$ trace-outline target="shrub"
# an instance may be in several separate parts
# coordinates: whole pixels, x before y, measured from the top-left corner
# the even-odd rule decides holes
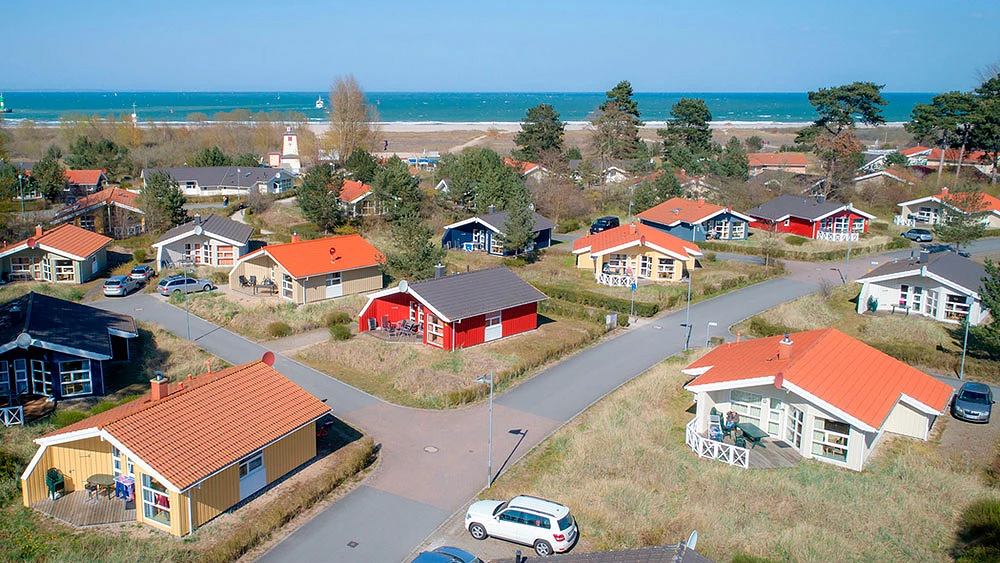
[[[972,504],[962,513],[958,536],[967,546],[961,553],[956,561],[996,561],[995,557],[1000,551],[1000,501],[993,499],[983,499]]]
[[[87,413],[83,411],[73,410],[58,410],[52,416],[52,421],[58,429],[80,421],[88,417]]]
[[[292,334],[292,328],[288,323],[281,321],[276,321],[268,324],[266,331],[269,336],[273,338],[280,338],[288,336]]]
[[[791,246],[801,246],[807,243],[809,239],[796,235],[789,235],[784,238],[785,243]]]
[[[344,324],[335,324],[328,327],[332,340],[347,340],[353,337],[350,327]]]
[[[227,272],[223,271],[212,271],[210,277],[210,279],[215,286],[221,286],[228,285],[229,281],[229,277]]]
[[[568,233],[577,230],[581,227],[579,220],[575,219],[560,221],[557,228],[557,232],[562,233]]]
[[[144,263],[147,259],[147,253],[145,248],[138,248],[133,251],[133,260],[137,263]]]
[[[525,258],[521,256],[513,256],[509,257],[502,258],[502,263],[509,268],[521,268],[525,266],[527,262]]]
[[[768,337],[797,332],[798,329],[784,325],[771,323],[759,317],[751,318],[748,324],[748,328],[751,333],[759,337]]]
[[[334,312],[330,312],[325,315],[323,320],[323,324],[328,327],[332,327],[335,325],[344,325],[352,322],[352,318],[348,313],[341,311],[336,311]]]

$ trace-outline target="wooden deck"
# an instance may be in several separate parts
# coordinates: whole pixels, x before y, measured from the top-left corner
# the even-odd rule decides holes
[[[793,467],[804,459],[793,447],[783,441],[772,438],[765,438],[757,447],[750,449],[749,460],[749,469],[769,469]]]
[[[87,526],[125,522],[136,522],[135,501],[127,503],[120,499],[113,497],[109,500],[103,493],[96,498],[89,498],[87,491],[83,490],[69,493],[53,501],[49,497],[33,503],[32,508],[75,526]]]

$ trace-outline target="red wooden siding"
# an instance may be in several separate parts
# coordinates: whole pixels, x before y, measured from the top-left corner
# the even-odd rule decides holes
[[[773,228],[775,232],[794,234],[808,238],[816,238],[816,234],[820,231],[820,221],[813,222],[793,217],[789,217],[787,227],[782,220],[774,224]],[[764,221],[756,220],[750,223],[751,227],[767,230],[772,229],[771,225]],[[870,221],[859,214],[854,213],[850,213],[850,222],[853,223],[854,219],[861,218],[865,218],[863,232],[867,233]],[[830,219],[847,216],[849,211],[845,210],[830,216]]]

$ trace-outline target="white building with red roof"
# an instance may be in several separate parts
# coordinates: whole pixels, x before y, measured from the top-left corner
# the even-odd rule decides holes
[[[47,231],[38,225],[33,236],[22,241],[0,247],[0,273],[6,280],[45,281],[64,283],[83,283],[95,277],[107,267],[107,248],[113,239],[70,224],[64,224]]]
[[[703,255],[695,242],[686,241],[648,225],[631,223],[580,238],[574,241],[573,253],[576,257],[576,268],[594,271],[596,283],[612,286],[628,286],[640,279],[644,280],[672,282],[680,281],[696,264],[696,258]]]
[[[111,486],[133,500],[132,519],[176,536],[184,536],[317,456],[316,421],[329,413],[331,408],[273,369],[274,354],[267,352],[263,359],[171,383],[165,377],[152,380],[149,394],[35,439],[39,448],[20,477],[23,504],[51,514],[59,513],[62,505],[79,505],[81,510],[105,508],[104,513],[113,514],[123,500],[108,498],[106,507],[100,493],[91,498],[84,486],[113,479]],[[62,496],[52,499],[47,484],[46,475],[54,470],[63,479]]]
[[[753,466],[753,440],[741,442],[740,434],[782,444],[773,447],[789,448],[802,457],[860,471],[887,433],[925,441],[936,419],[948,405],[952,387],[831,327],[794,334],[723,344],[689,365],[682,372],[695,378],[685,386],[696,402],[696,416],[687,426],[686,441],[701,457],[712,457],[745,467]],[[724,437],[714,433],[714,414],[733,411],[741,426],[734,432],[734,445],[727,444]]]
[[[894,222],[899,225],[912,226],[919,224],[936,225],[942,221],[942,208],[947,206],[951,210],[962,214],[984,212],[983,220],[987,227],[993,229],[1000,228],[1000,199],[983,192],[949,192],[949,187],[943,187],[940,193],[899,203],[900,213],[895,217]]]
[[[339,198],[344,209],[353,217],[360,217],[378,215],[384,213],[377,205],[376,199],[373,195],[371,186],[363,182],[354,180],[345,180],[341,188]]]
[[[124,238],[141,234],[144,230],[144,211],[138,206],[138,193],[115,187],[110,187],[95,193],[89,194],[58,211],[52,221],[57,224],[70,222],[79,227],[95,232],[118,238]]]
[[[766,170],[777,170],[795,173],[805,173],[808,163],[807,159],[803,153],[795,152],[780,152],[778,153],[751,153],[747,154],[750,175],[754,176]]]

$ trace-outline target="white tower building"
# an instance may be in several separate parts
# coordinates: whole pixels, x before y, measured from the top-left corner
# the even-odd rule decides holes
[[[280,167],[288,170],[297,176],[300,172],[301,166],[298,149],[297,138],[297,134],[293,132],[289,126],[283,136],[282,149],[280,160]]]

